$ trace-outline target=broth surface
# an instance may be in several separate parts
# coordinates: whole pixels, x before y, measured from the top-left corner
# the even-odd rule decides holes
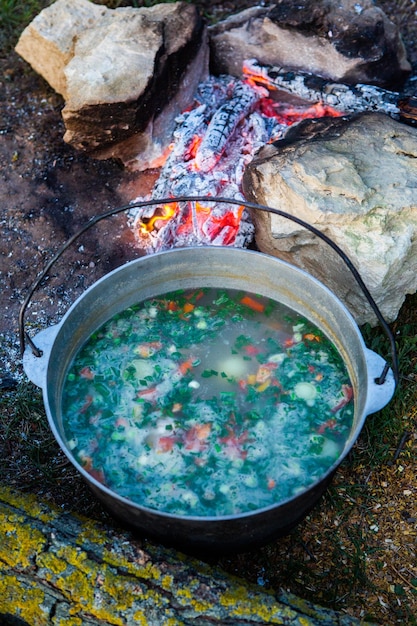
[[[135,305],[115,316],[93,334],[76,356],[68,372],[63,391],[63,422],[68,446],[79,463],[93,476],[118,494],[145,506],[170,513],[205,517],[238,514],[278,503],[304,490],[321,477],[342,453],[351,429],[353,417],[352,389],[346,367],[336,349],[323,333],[310,322],[282,304],[250,293],[210,288],[169,293]]]

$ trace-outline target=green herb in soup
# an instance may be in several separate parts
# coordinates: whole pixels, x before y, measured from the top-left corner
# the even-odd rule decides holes
[[[67,375],[63,392],[63,420],[68,444],[79,463],[94,477],[120,495],[147,507],[179,515],[218,516],[242,513],[272,505],[297,494],[322,477],[343,451],[353,420],[352,389],[344,363],[332,343],[311,323],[283,305],[257,295],[230,290],[199,289],[194,291],[176,291],[135,305],[117,315],[95,332],[77,355]]]

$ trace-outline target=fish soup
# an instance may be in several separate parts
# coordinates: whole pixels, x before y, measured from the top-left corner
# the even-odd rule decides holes
[[[172,514],[208,517],[240,514],[273,505],[296,495],[321,478],[343,452],[353,421],[352,388],[344,362],[334,346],[316,326],[287,307],[270,299],[246,292],[209,288],[171,292],[135,305],[116,315],[93,334],[76,356],[67,373],[63,391],[63,423],[68,446],[77,460],[89,474],[118,494],[144,506]]]

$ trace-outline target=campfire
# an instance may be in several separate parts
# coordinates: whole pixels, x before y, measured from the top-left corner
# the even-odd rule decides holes
[[[154,199],[187,195],[216,196],[229,197],[235,200],[243,199],[241,184],[244,168],[252,159],[257,150],[266,144],[282,138],[287,128],[301,119],[331,114],[336,115],[342,114],[320,103],[285,106],[272,97],[274,87],[258,80],[249,70],[252,65],[248,64],[242,80],[230,76],[210,77],[198,87],[193,107],[178,118],[168,158],[162,168],[151,195]],[[180,202],[151,209],[132,210],[132,227],[140,243],[149,252],[188,245],[230,245],[244,248],[252,241],[254,230],[247,210],[235,202],[230,205],[211,203],[210,207],[197,202]]]
[[[138,241],[149,253],[171,248],[192,245],[227,245],[244,248],[252,242],[254,228],[247,210],[235,201],[244,200],[241,186],[244,169],[259,149],[266,144],[281,140],[289,127],[303,120],[327,116],[336,117],[365,110],[382,111],[394,117],[399,117],[398,94],[370,85],[346,86],[308,75],[298,74],[278,68],[262,66],[254,59],[244,62],[241,80],[230,76],[210,77],[199,85],[193,106],[179,116],[168,155],[151,194],[152,199],[188,196],[207,196],[232,198],[234,202],[229,205],[213,201],[210,205],[198,202],[180,202],[131,210],[131,226]]]
[[[277,209],[298,218],[331,238],[364,273],[388,320],[394,320],[406,294],[415,291],[413,216],[416,204],[414,196],[415,130],[397,122],[415,122],[415,102],[404,85],[411,69],[398,30],[370,0],[358,4],[318,2],[310,16],[311,3],[294,3],[290,0],[266,7],[252,7],[212,26],[205,25],[196,8],[185,2],[164,3],[148,9],[104,9],[86,0],[78,0],[80,14],[74,14],[70,0],[58,0],[23,32],[15,49],[64,97],[65,142],[97,159],[115,159],[132,172],[147,172],[158,179],[149,194],[149,177],[139,178],[120,195],[130,204],[129,225],[139,248],[149,253],[172,248],[210,245],[248,247],[254,238],[258,251],[279,257],[301,267],[330,287],[362,322],[376,320],[353,286],[345,280],[345,268],[326,258],[330,251],[288,219],[254,210],[244,201]],[[64,24],[65,46],[52,41],[51,23]],[[369,242],[369,223],[374,235]],[[96,46],[98,31],[102,48]],[[398,195],[398,185],[407,191]]]

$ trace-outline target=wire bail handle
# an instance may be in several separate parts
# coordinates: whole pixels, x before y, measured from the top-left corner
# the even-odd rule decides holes
[[[29,345],[35,357],[41,357],[43,353],[36,345],[25,330],[24,319],[26,309],[34,293],[48,274],[51,268],[59,259],[62,255],[77,239],[94,225],[106,218],[136,208],[141,208],[163,204],[169,204],[185,202],[210,202],[239,205],[252,210],[258,210],[280,216],[294,222],[308,230],[321,239],[331,247],[345,263],[361,289],[389,340],[391,352],[392,364],[391,364],[396,386],[398,383],[399,377],[398,354],[393,333],[355,266],[349,258],[335,242],[319,230],[303,220],[282,210],[238,199],[210,196],[178,196],[174,197],[154,199],[136,202],[121,206],[90,218],[85,225],[63,244],[56,254],[50,260],[31,286],[19,311],[19,335],[21,356],[23,356],[26,343]],[[386,363],[380,376],[374,381],[381,386],[385,382],[390,366]]]

